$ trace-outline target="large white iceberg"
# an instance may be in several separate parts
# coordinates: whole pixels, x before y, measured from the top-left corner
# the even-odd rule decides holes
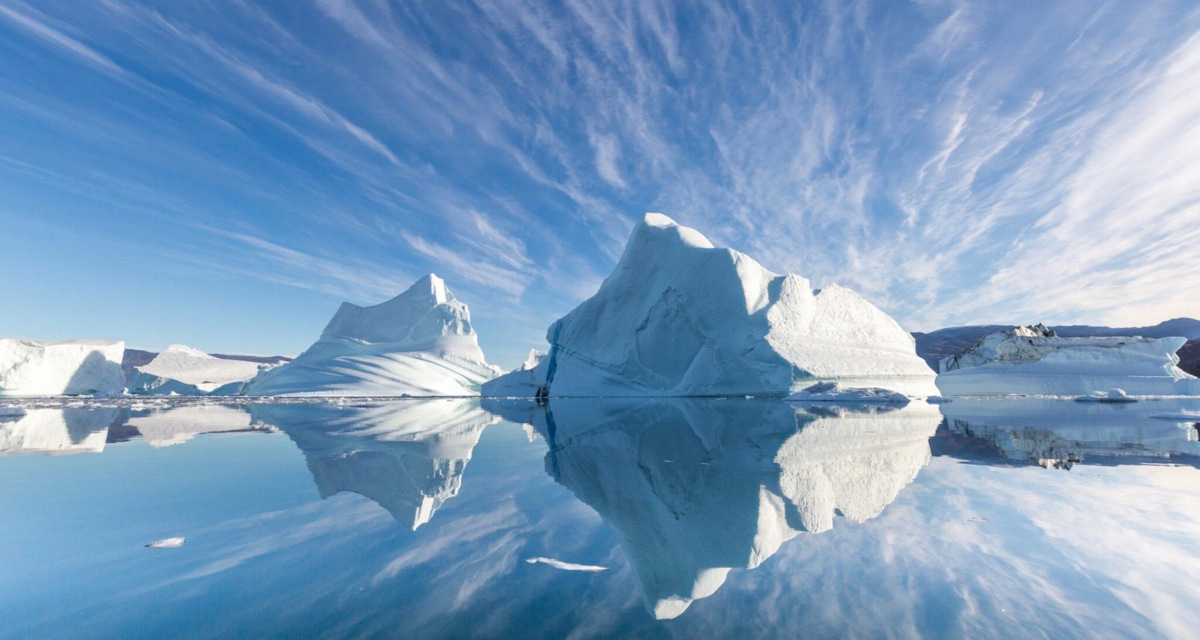
[[[245,385],[244,393],[255,396],[296,395],[352,396],[404,396],[423,397],[479,395],[481,384],[497,376],[500,370],[486,362],[471,323],[467,305],[459,302],[436,275],[430,274],[420,279],[406,291],[389,301],[367,308],[344,302],[316,343],[292,362],[264,372]]]
[[[124,391],[125,382],[121,364],[124,352],[124,343],[119,341],[77,340],[61,342],[47,342],[13,339],[0,339],[0,396],[85,395],[118,395]]]
[[[245,382],[256,376],[259,370],[259,363],[240,360],[218,358],[184,345],[173,344],[147,364],[133,369],[129,389],[132,394],[191,395],[234,395],[240,392]]]
[[[821,381],[837,381],[848,387],[880,387],[915,396],[935,395],[934,375],[916,354],[913,338],[890,317],[854,292],[836,285],[815,291],[803,276],[774,274],[743,253],[713,246],[703,235],[660,214],[648,214],[636,226],[618,264],[596,294],[549,327],[550,352],[532,372],[516,371],[483,387],[485,397],[548,395],[557,397],[787,395]]]
[[[1132,337],[1097,337],[1063,338],[1041,325],[999,331],[984,337],[964,353],[941,360],[936,384],[944,396],[987,396],[1017,394],[1078,396],[1118,388],[1132,395],[1200,395],[1200,381],[1177,367],[1179,361],[1176,353],[1186,340],[1181,337],[1152,338]]]

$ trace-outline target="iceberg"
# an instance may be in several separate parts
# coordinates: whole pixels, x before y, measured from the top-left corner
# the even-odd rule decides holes
[[[245,385],[243,394],[255,396],[411,396],[416,397],[479,396],[481,384],[499,375],[500,370],[486,362],[471,322],[467,306],[456,299],[439,277],[432,273],[420,279],[407,290],[389,301],[367,308],[344,302],[315,343],[293,361],[261,373]]]
[[[879,387],[920,397],[936,394],[931,370],[916,354],[914,339],[889,316],[851,290],[835,285],[814,291],[805,277],[774,274],[743,253],[713,246],[701,233],[652,212],[637,224],[616,267],[594,296],[551,325],[546,336],[552,348],[532,372],[535,389],[524,396],[583,397],[723,396],[736,395],[785,396],[819,381],[836,381],[850,387]],[[484,396],[503,397],[529,386],[530,373],[521,369],[484,386]]]
[[[830,530],[839,515],[854,523],[877,517],[915,477],[930,459],[929,441],[942,417],[931,405],[802,408],[779,400],[659,399],[561,399],[539,408],[527,401],[485,399],[483,406],[511,420],[531,419],[550,447],[545,459],[547,473],[597,512],[614,533],[639,584],[647,610],[658,619],[678,618],[693,602],[717,593],[733,569],[755,569],[800,533],[818,534]]]
[[[545,358],[549,354],[532,348],[526,361],[519,367],[483,385],[483,395],[491,397],[528,398],[535,397],[543,385],[544,371],[540,376],[537,367]]]
[[[240,392],[245,382],[257,376],[260,366],[256,362],[218,358],[184,345],[172,344],[147,364],[133,368],[129,390],[130,394],[179,395],[235,395]]]
[[[1060,337],[1041,324],[995,332],[982,338],[964,353],[944,359],[940,363],[936,384],[944,396],[992,396],[1016,394],[1066,396],[1090,396],[1094,393],[1117,389],[1133,396],[1200,395],[1200,380],[1178,368],[1179,359],[1175,354],[1185,341],[1183,337],[1146,338],[1140,337]]]
[[[13,339],[0,339],[0,396],[96,395],[109,396],[122,394],[125,388],[125,381],[121,366],[125,343],[118,341],[77,340],[61,342],[47,342]]]

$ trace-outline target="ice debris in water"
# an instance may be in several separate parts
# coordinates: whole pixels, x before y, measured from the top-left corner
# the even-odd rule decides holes
[[[1122,403],[1130,403],[1137,402],[1137,399],[1129,396],[1123,389],[1118,388],[1114,388],[1106,392],[1096,391],[1089,395],[1076,397],[1076,401],[1083,402]]]
[[[593,572],[597,572],[608,571],[607,567],[592,565],[585,565],[566,562],[550,558],[542,557],[533,557],[526,559],[526,562],[532,564],[545,564],[558,569],[570,571]]]

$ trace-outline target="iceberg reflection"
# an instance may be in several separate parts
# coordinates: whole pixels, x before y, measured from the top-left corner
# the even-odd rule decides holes
[[[678,617],[693,601],[715,594],[733,568],[754,569],[800,532],[818,533],[832,528],[835,514],[859,523],[879,515],[930,459],[929,441],[941,419],[937,410],[921,402],[905,407],[834,408],[796,406],[774,400],[562,400],[552,401],[546,409],[513,402],[485,401],[485,405],[510,419],[533,424],[547,441],[546,472],[597,512],[616,536],[639,582],[647,609],[658,619]]]
[[[272,426],[285,432],[301,450],[322,498],[348,491],[368,498],[388,511],[394,519],[414,529],[428,522],[445,501],[458,494],[464,469],[484,429],[498,419],[480,408],[478,400],[450,399],[351,405],[326,404],[314,405],[267,404],[252,406],[253,422]]]
[[[1200,398],[1175,398],[1124,404],[1079,403],[1047,398],[961,398],[940,407],[951,433],[982,441],[1008,461],[1039,464],[1044,467],[1069,470],[1074,464],[1085,461],[1102,464],[1136,464],[1148,462],[1179,462],[1200,467],[1200,443],[1195,422],[1181,419],[1160,419],[1153,416],[1185,415],[1200,410]]]
[[[66,408],[62,409],[30,409],[14,419],[0,420],[0,455],[23,453],[61,454],[98,453],[104,449],[110,427],[119,422],[122,412],[119,408],[93,409]]]

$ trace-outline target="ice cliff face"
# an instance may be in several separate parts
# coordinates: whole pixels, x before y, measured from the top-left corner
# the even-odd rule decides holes
[[[680,616],[694,600],[710,596],[723,585],[731,569],[754,569],[801,532],[820,533],[831,529],[838,514],[856,523],[878,516],[929,460],[929,440],[941,419],[936,409],[922,402],[903,407],[801,408],[778,401],[726,401],[707,399],[563,399],[523,416],[519,412],[532,410],[514,401],[485,400],[485,407],[519,420],[528,417],[545,438],[550,450],[546,457],[546,471],[599,514],[616,536],[639,583],[648,610],[660,620]]]
[[[81,340],[62,342],[43,342],[0,338],[0,396],[79,395],[119,395],[125,390],[125,380],[120,365],[124,351],[124,342]]]
[[[253,362],[217,358],[195,349],[182,345],[175,344],[159,354],[148,364],[133,368],[129,391],[134,394],[223,395],[234,395],[240,392],[245,382],[256,376],[260,366]]]
[[[1179,369],[1176,352],[1185,342],[1185,338],[1096,337],[1063,338],[1041,325],[997,332],[984,337],[964,353],[941,361],[936,384],[944,396],[978,396],[1019,394],[1042,395],[1087,395],[1093,392],[1119,388],[1132,395],[1200,395],[1200,381]]]
[[[456,300],[440,278],[430,273],[394,299],[366,308],[345,302],[326,327],[320,339],[294,361],[264,372],[246,385],[244,393],[251,395],[287,395],[410,396],[421,397],[479,395],[480,385],[498,375],[499,370],[487,364],[471,324],[467,306]]]
[[[546,336],[552,348],[531,375],[521,370],[487,385],[483,395],[495,396],[540,394],[559,397],[772,395],[781,397],[822,380],[837,380],[845,386],[875,386],[920,396],[935,394],[933,375],[915,353],[914,340],[895,321],[854,292],[836,285],[815,291],[802,276],[773,274],[743,253],[714,247],[703,235],[660,214],[647,214],[634,230],[618,264],[596,294],[550,327]]]

